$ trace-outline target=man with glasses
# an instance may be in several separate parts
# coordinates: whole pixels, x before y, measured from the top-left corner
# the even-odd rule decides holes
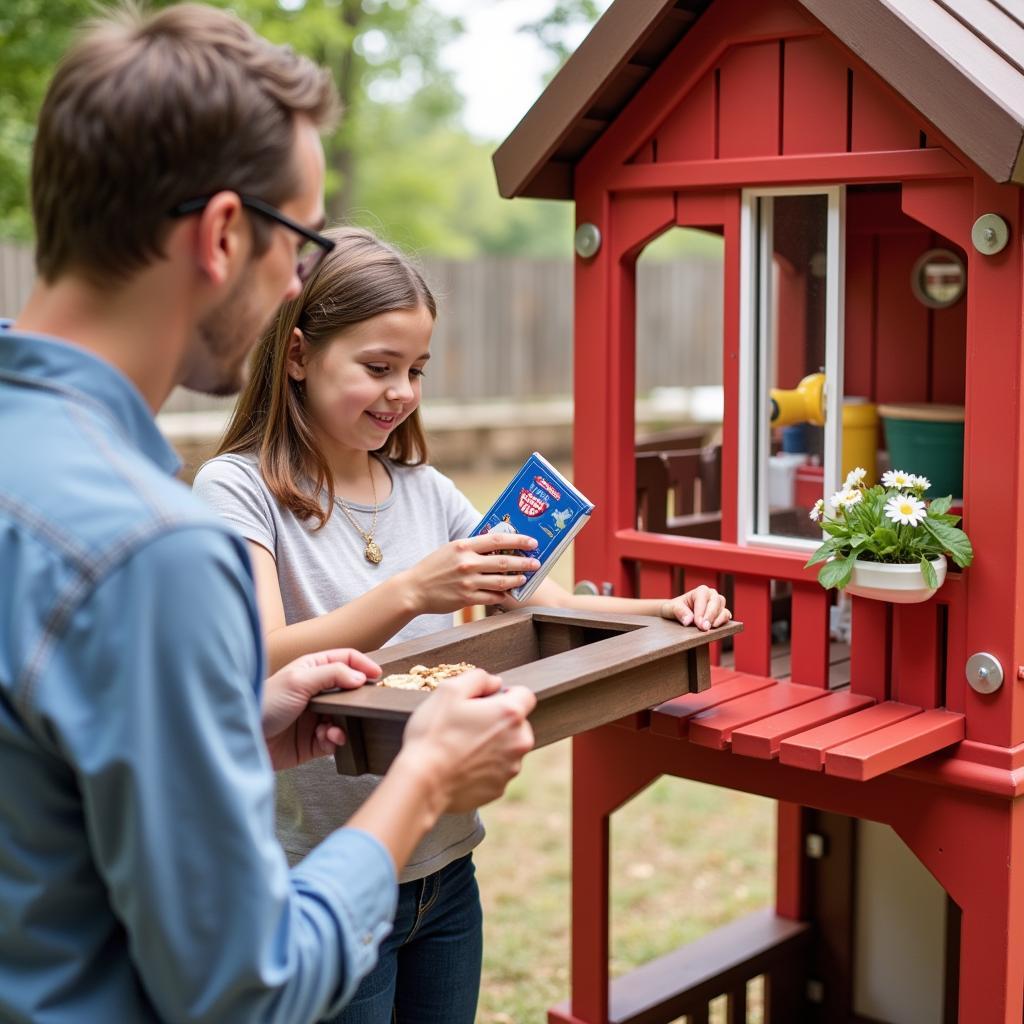
[[[155,426],[154,413],[177,384],[220,395],[235,392],[245,377],[247,355],[281,301],[293,298],[331,243],[321,237],[323,156],[317,132],[332,113],[327,73],[260,38],[232,15],[184,4],[144,19],[129,11],[96,21],[60,63],[43,104],[33,157],[32,199],[37,231],[37,285],[16,322],[0,329],[0,840],[0,1020],[24,1022],[313,1021],[338,1011],[372,965],[394,909],[396,872],[442,811],[468,809],[499,795],[530,745],[531,696],[480,672],[430,698],[411,720],[394,768],[360,812],[291,871],[273,834],[273,771],[330,751],[344,737],[304,711],[310,697],[325,688],[357,686],[378,671],[364,656],[344,649],[304,658],[262,683],[262,643],[245,544],[172,477],[178,462]]]

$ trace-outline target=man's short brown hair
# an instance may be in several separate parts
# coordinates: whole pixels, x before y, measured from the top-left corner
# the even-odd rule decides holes
[[[160,255],[169,212],[183,201],[225,190],[249,194],[277,206],[293,197],[300,189],[293,157],[296,115],[305,115],[322,127],[334,116],[335,96],[329,73],[288,48],[272,45],[231,13],[196,4],[180,4],[146,17],[128,6],[91,22],[60,63],[42,105],[33,155],[32,202],[37,234],[36,263],[39,274],[49,282],[70,271],[101,283],[125,277]],[[263,237],[253,219],[258,248]]]

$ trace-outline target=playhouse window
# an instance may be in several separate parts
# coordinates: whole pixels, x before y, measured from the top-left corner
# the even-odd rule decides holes
[[[840,188],[751,190],[744,191],[742,244],[744,269],[742,287],[739,520],[741,539],[800,547],[817,544],[821,535],[807,515],[811,505],[837,488],[840,461],[839,411],[842,392],[842,350],[844,189]]]

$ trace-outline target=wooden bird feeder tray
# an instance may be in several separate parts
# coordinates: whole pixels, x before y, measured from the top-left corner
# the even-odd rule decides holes
[[[383,649],[370,655],[387,674],[408,672],[412,666],[467,662],[501,676],[506,686],[523,685],[535,692],[538,702],[530,718],[538,747],[634,714],[683,694],[701,691],[710,686],[709,644],[743,628],[735,622],[707,633],[656,617],[530,608],[491,617]],[[384,774],[398,752],[407,719],[430,693],[367,685],[358,689],[324,695],[311,701],[312,710],[336,720],[346,731],[347,741],[335,755],[340,774]]]

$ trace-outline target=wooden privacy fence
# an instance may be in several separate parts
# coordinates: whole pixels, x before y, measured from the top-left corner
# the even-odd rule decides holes
[[[573,270],[571,262],[486,258],[465,262],[424,260],[425,276],[438,297],[439,315],[425,387],[431,399],[470,402],[499,398],[512,400],[572,394]],[[642,395],[657,387],[719,385],[721,381],[722,272],[720,263],[707,259],[693,258],[670,262],[642,262],[638,266],[637,327],[637,392]],[[0,242],[0,316],[13,316],[27,297],[34,276],[31,250],[24,245]],[[175,413],[229,408],[231,400],[215,399],[178,390],[164,409]]]

